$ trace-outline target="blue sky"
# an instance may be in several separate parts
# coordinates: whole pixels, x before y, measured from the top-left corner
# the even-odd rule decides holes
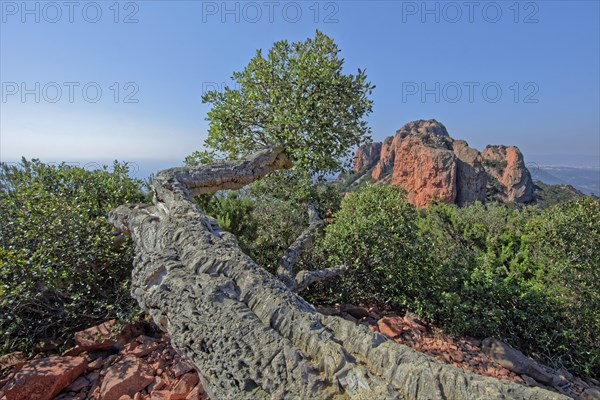
[[[201,147],[207,130],[205,118],[208,106],[201,103],[203,87],[230,83],[231,71],[242,69],[258,48],[268,49],[275,40],[304,40],[318,29],[333,37],[341,49],[349,73],[365,67],[370,81],[377,86],[373,95],[375,106],[369,120],[375,140],[381,140],[410,120],[435,118],[444,123],[453,137],[463,139],[481,150],[487,144],[517,145],[524,151],[527,161],[562,160],[593,162],[600,157],[600,10],[598,1],[478,2],[335,1],[211,2],[196,1],[76,2],[67,7],[64,2],[2,1],[0,78],[2,82],[0,156],[6,162],[23,156],[52,161],[90,161],[118,159],[162,166],[181,161],[186,155]]]

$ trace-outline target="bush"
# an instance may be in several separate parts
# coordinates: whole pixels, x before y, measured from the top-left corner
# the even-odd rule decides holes
[[[277,171],[237,192],[219,192],[215,194],[199,196],[196,199],[201,208],[209,215],[217,219],[222,228],[236,235],[241,247],[259,265],[272,273],[276,271],[278,263],[286,250],[308,225],[307,207],[310,203],[315,206],[322,217],[326,218],[338,209],[341,201],[340,193],[328,182],[316,181],[306,172],[294,169],[285,171]],[[312,254],[304,254],[297,267],[302,267],[303,260],[312,258]]]
[[[440,204],[430,204],[427,209],[416,210],[406,202],[402,190],[391,186],[368,186],[348,195],[318,247],[330,266],[346,262],[352,267],[348,273],[334,281],[320,284],[311,290],[309,297],[313,300],[401,306],[411,309],[452,334],[481,338],[498,337],[556,367],[564,366],[579,374],[592,375],[599,373],[600,350],[597,333],[600,329],[600,235],[599,231],[600,209],[598,200],[589,198],[562,204],[544,211],[529,206],[519,209],[510,205],[477,203],[463,208]]]
[[[29,161],[24,159],[18,167],[2,164],[0,168],[0,225],[2,240],[0,252],[0,331],[2,335],[1,352],[29,349],[37,342],[44,339],[64,340],[77,330],[110,318],[129,316],[136,308],[128,292],[133,254],[129,239],[120,244],[106,218],[109,210],[123,203],[143,202],[145,196],[140,189],[142,182],[129,178],[127,165],[115,163],[111,173],[107,169],[92,171],[66,165],[46,165],[37,160]]]
[[[214,194],[204,194],[196,197],[196,201],[204,212],[216,219],[220,227],[229,232],[235,235],[238,239],[242,248],[248,247],[256,238],[258,226],[258,221],[252,215],[256,205],[252,199],[235,191],[225,191]]]
[[[309,301],[319,304],[338,302],[349,302],[410,309],[444,329],[447,333],[480,338],[498,337],[556,367],[564,366],[579,374],[599,375],[600,349],[597,333],[600,329],[600,235],[599,231],[600,209],[598,199],[586,198],[561,204],[543,211],[533,206],[518,207],[514,205],[477,203],[461,208],[452,205],[430,204],[428,208],[417,210],[406,202],[403,190],[393,186],[367,186],[346,195],[338,211],[318,239],[314,249],[304,253],[296,266],[300,269],[317,269],[348,263],[352,269],[343,276],[316,284],[303,294]],[[211,212],[233,232],[239,232],[242,246],[262,267],[274,272],[282,254],[307,225],[305,204],[316,203],[323,215],[338,208],[339,196],[329,185],[314,184],[307,176],[286,170],[254,184],[242,195],[219,199],[230,204],[211,208]],[[246,225],[257,229],[242,229]]]
[[[321,244],[321,250],[328,258],[332,266],[346,263],[351,267],[351,271],[328,286],[332,300],[389,305],[393,304],[419,308],[418,301],[432,294],[435,289],[437,272],[429,269],[424,257],[424,244],[420,239],[418,234],[416,209],[406,201],[404,190],[394,186],[377,186],[369,185],[357,191],[348,194],[334,218],[334,222],[326,228],[325,236]]]
[[[580,199],[559,204],[548,209],[529,221],[527,227],[526,248],[527,264],[536,281],[555,297],[566,305],[564,316],[566,320],[564,340],[553,343],[563,362],[587,374],[599,376],[600,372],[600,290],[600,200],[590,197],[585,197]],[[554,329],[560,332],[560,326]]]
[[[530,354],[536,354],[552,365],[568,367],[574,371],[586,375],[598,372],[600,354],[597,337],[600,308],[598,300],[600,293],[599,265],[598,200],[587,198],[553,207],[542,212],[531,206],[518,210],[511,206],[494,204],[484,205],[477,203],[464,208],[442,205],[433,205],[421,212],[420,224],[422,237],[428,239],[430,261],[457,279],[443,290],[440,304],[430,303],[427,308],[429,317],[451,333],[479,337],[495,336],[503,339]]]

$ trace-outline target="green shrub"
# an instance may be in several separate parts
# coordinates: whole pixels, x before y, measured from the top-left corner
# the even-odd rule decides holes
[[[535,280],[556,298],[566,304],[564,315],[567,321],[565,325],[569,332],[568,338],[554,344],[562,353],[563,361],[576,369],[595,376],[600,376],[600,297],[600,200],[590,197],[586,197],[567,202],[546,209],[539,215],[529,221],[526,234],[526,248],[527,266],[535,276]]]
[[[235,191],[227,191],[214,194],[205,194],[197,196],[196,200],[204,212],[216,219],[220,227],[233,234],[237,237],[242,247],[246,247],[255,240],[258,227],[258,221],[252,215],[256,205],[252,199]]]
[[[394,186],[377,186],[369,185],[355,192],[348,194],[342,203],[341,208],[334,216],[334,222],[326,228],[325,236],[321,244],[321,250],[328,258],[332,265],[348,264],[351,268],[350,272],[328,286],[332,300],[362,303],[394,304],[418,308],[418,300],[425,298],[435,291],[437,272],[429,269],[424,257],[424,244],[420,239],[418,234],[416,210],[406,201],[404,190]]]
[[[111,318],[127,316],[136,309],[128,291],[133,255],[133,249],[128,239],[120,244],[106,218],[108,211],[120,204],[142,202],[145,196],[140,189],[142,182],[129,178],[127,165],[115,163],[111,173],[107,169],[92,171],[66,165],[48,165],[35,160],[31,161],[23,160],[19,166],[0,165],[0,227],[1,231],[0,268],[0,351],[25,350],[42,339],[55,339],[59,342],[71,336],[74,331]]]
[[[346,261],[352,268],[346,275],[335,280],[317,285],[308,296],[311,300],[368,303],[407,307],[428,319],[452,334],[482,338],[493,336],[498,337],[556,367],[563,366],[583,375],[598,374],[600,354],[597,334],[600,330],[600,237],[598,224],[600,220],[599,201],[589,198],[563,204],[544,211],[531,206],[520,208],[499,204],[475,204],[462,208],[437,203],[417,211],[407,203],[401,190],[391,186],[369,186],[348,195],[325,234],[317,253],[328,260],[329,267]]]
[[[420,220],[421,236],[428,241],[430,261],[457,279],[443,289],[440,304],[431,302],[426,309],[429,317],[451,333],[482,338],[490,336],[500,337],[529,354],[536,354],[552,365],[568,367],[576,372],[587,375],[598,372],[600,355],[597,336],[600,308],[598,300],[600,293],[599,264],[598,201],[590,198],[562,204],[542,212],[533,207],[525,207],[519,210],[509,206],[496,204],[483,205],[478,203],[462,208],[444,205],[433,205],[422,211]]]
[[[332,184],[322,181],[316,181],[306,172],[294,169],[285,171],[277,171],[239,191],[199,196],[196,199],[201,208],[209,215],[217,219],[222,228],[236,235],[242,249],[262,267],[273,273],[286,250],[308,225],[307,205],[311,204],[315,206],[322,217],[326,217],[337,210],[341,201],[341,195]],[[304,254],[297,267],[302,267],[303,260],[313,259],[313,254]],[[311,261],[310,266],[315,265]]]

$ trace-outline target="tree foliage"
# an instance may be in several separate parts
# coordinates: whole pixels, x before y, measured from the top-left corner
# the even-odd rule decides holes
[[[210,158],[210,151],[216,151],[230,158],[235,158],[268,146],[284,145],[297,166],[312,173],[331,173],[340,169],[354,147],[367,139],[370,131],[364,118],[372,109],[372,102],[369,97],[374,86],[367,82],[365,72],[359,69],[356,75],[343,73],[344,59],[339,57],[340,51],[332,39],[317,30],[315,37],[302,42],[290,43],[284,40],[275,43],[265,56],[260,49],[242,71],[233,73],[232,79],[236,82],[235,88],[226,87],[224,91],[210,91],[204,94],[202,101],[213,105],[207,116],[210,126],[205,144],[209,152],[196,153],[196,157],[205,160]]]
[[[310,203],[315,206],[322,218],[326,218],[339,209],[341,195],[332,184],[314,179],[305,171],[294,169],[276,172],[238,192],[228,192],[199,196],[197,200],[201,208],[208,214],[217,219],[222,227],[237,236],[241,246],[258,264],[269,271],[274,273],[284,252],[308,225],[307,207]]]

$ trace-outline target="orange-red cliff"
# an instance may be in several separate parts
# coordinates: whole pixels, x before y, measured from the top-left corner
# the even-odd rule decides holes
[[[407,190],[408,201],[418,206],[423,206],[434,199],[449,204],[465,205],[477,201],[485,202],[489,198],[507,202],[517,202],[526,203],[534,200],[533,185],[530,174],[525,166],[522,154],[516,146],[489,146],[482,152],[468,146],[467,141],[451,139],[443,124],[432,119],[415,121],[406,124],[396,132],[395,136],[386,138],[382,143],[367,143],[359,148],[354,159],[354,171],[369,173],[376,183],[389,183],[403,187]]]

